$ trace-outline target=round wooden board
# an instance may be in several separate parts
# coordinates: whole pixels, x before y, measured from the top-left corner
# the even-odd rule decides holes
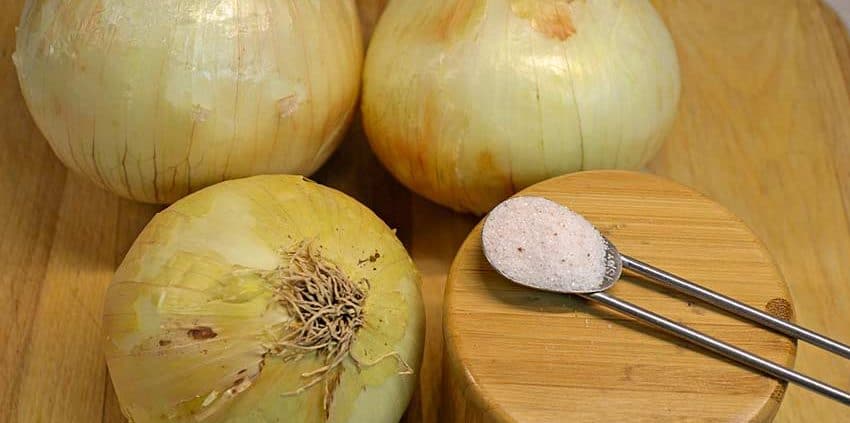
[[[784,384],[719,357],[607,309],[570,296],[535,291],[507,281],[490,268],[481,251],[480,223],[470,234],[456,256],[448,278],[444,321],[445,349],[442,421],[567,422],[674,421],[766,421],[773,417],[784,394]],[[657,266],[778,316],[790,317],[793,310],[786,287],[768,252],[754,235],[733,213],[687,187],[647,174],[618,171],[593,171],[573,174],[538,183],[517,195],[542,195],[567,206],[585,216],[625,254]],[[626,276],[607,292],[779,363],[792,366],[795,354],[795,342],[639,278]]]

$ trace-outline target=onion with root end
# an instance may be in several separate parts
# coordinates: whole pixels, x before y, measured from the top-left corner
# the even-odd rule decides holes
[[[583,169],[641,167],[655,154],[673,121],[680,91],[679,69],[672,38],[651,4],[646,0],[392,0],[384,12],[372,38],[365,63],[362,108],[364,126],[372,148],[387,168],[404,184],[425,197],[458,210],[483,213],[518,190],[546,178]]]
[[[142,232],[118,269],[107,294],[104,315],[107,363],[122,410],[135,423],[174,422],[398,422],[417,384],[424,335],[424,313],[419,288],[420,279],[407,252],[391,230],[369,210],[342,193],[295,176],[258,176],[215,184],[186,197],[157,215]]]
[[[363,50],[355,0],[314,1],[310,0],[259,1],[255,0],[157,0],[28,0],[22,16],[14,56],[22,91],[34,120],[59,158],[72,169],[121,196],[145,202],[170,203],[192,191],[223,180],[259,174],[278,173],[312,174],[335,149],[351,118],[358,97]]]

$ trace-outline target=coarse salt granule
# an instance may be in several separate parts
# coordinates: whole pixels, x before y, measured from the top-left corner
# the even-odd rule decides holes
[[[605,273],[606,241],[591,223],[570,209],[545,198],[528,196],[512,198],[501,203],[490,212],[485,221],[482,232],[483,247],[488,261],[504,276],[522,284],[549,291],[586,292],[597,290],[602,286]]]

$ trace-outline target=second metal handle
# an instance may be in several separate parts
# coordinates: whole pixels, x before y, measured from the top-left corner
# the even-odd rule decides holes
[[[779,379],[795,383],[803,387],[836,400],[850,406],[850,393],[846,392],[768,360],[738,348],[700,332],[674,322],[664,317],[625,301],[620,300],[603,292],[596,292],[587,294],[579,294],[583,297],[597,302],[629,316],[650,324],[685,340],[708,349],[726,357]]]
[[[762,311],[667,272],[628,256],[620,254],[623,268],[647,277],[652,281],[664,286],[699,299],[738,316],[751,320],[789,336],[802,340],[846,358],[850,359],[850,347],[839,342],[789,322],[774,317]]]

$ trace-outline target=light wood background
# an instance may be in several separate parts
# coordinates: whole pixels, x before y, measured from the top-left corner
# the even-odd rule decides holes
[[[654,0],[676,40],[683,73],[683,99],[675,127],[659,157],[646,169],[696,188],[738,214],[765,243],[791,288],[799,322],[840,339],[850,340],[850,96],[850,45],[837,18],[814,0]],[[156,208],[123,201],[94,187],[63,169],[34,125],[24,105],[11,61],[15,28],[24,0],[0,0],[0,265],[0,422],[122,422],[100,349],[99,323],[104,289],[125,251]],[[399,231],[424,276],[424,294],[429,315],[426,356],[420,392],[409,412],[408,421],[436,422],[442,341],[440,324],[443,284],[453,254],[477,219],[456,215],[404,191],[383,171],[355,132],[316,179],[345,189],[371,207]],[[777,417],[777,422],[850,422],[850,409],[791,387]],[[850,389],[850,363],[801,344],[796,368]]]
[[[568,296],[532,290],[506,280],[487,263],[482,250],[480,223],[468,236],[456,256],[447,279],[444,300],[444,383],[441,422],[610,422],[683,420],[698,421],[768,421],[776,414],[786,385],[723,359],[602,306]],[[790,319],[793,310],[786,287],[769,253],[745,224],[719,204],[675,182],[649,174],[607,170],[576,173],[545,181],[522,191],[521,195],[540,195],[565,205],[589,219],[620,251],[725,294],[781,318]],[[793,365],[795,346],[790,339],[728,314],[699,301],[660,287],[627,273],[607,293],[785,366]]]

